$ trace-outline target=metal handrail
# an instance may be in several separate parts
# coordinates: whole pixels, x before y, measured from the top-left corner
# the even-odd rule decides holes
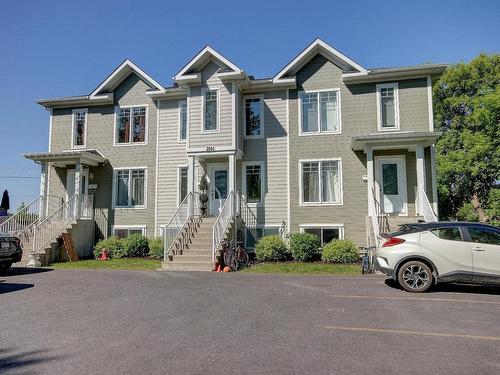
[[[1,224],[0,225],[0,231],[14,236],[20,237],[24,233],[29,230],[39,221],[40,217],[40,203],[43,197],[44,196],[40,195],[20,210],[17,211]]]
[[[238,198],[238,202],[237,213],[240,218],[243,222],[246,228],[251,232],[252,236],[256,239],[257,218],[245,199],[239,191],[237,194]]]
[[[438,217],[434,212],[428,198],[423,186],[419,185],[417,188],[417,207],[419,207],[419,212],[424,218],[425,222],[434,222],[438,221]]]
[[[231,191],[227,197],[221,209],[213,226],[212,251],[212,261],[215,262],[216,256],[216,252],[220,245],[231,222],[234,217],[235,211],[235,196],[234,191]]]
[[[171,247],[175,242],[188,220],[191,218],[194,213],[194,204],[193,193],[189,192],[174,212],[174,213],[168,222],[165,226],[163,235],[164,239],[164,261],[169,261],[169,252]]]

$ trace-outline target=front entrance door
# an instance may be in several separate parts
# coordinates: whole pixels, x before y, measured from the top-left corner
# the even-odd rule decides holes
[[[86,170],[81,170],[80,176],[81,186],[80,191],[80,195],[84,198],[79,198],[83,204],[81,204],[81,210],[82,208],[81,216],[86,217],[89,213],[84,211],[87,209],[87,205],[85,203],[88,198],[88,185],[89,173],[88,169]],[[66,202],[75,195],[76,191],[75,184],[75,171],[76,170],[72,169],[67,170],[66,195]],[[75,212],[76,205],[71,205],[68,209],[68,214],[70,217],[74,216]]]
[[[228,164],[210,164],[208,167],[210,181],[209,182],[210,197],[209,204],[210,215],[217,216],[219,213],[228,195]]]
[[[381,205],[385,213],[392,214],[407,214],[406,170],[405,158],[402,156],[390,156],[377,158],[377,176],[376,180],[378,187],[378,197]]]

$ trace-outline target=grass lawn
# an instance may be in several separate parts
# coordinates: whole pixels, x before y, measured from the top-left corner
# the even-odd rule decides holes
[[[354,275],[361,274],[361,266],[358,264],[337,264],[313,263],[291,262],[270,262],[268,263],[259,263],[253,264],[242,270],[242,272],[261,273],[305,274],[331,274]]]
[[[56,269],[99,269],[122,270],[155,270],[160,268],[161,260],[138,258],[122,258],[120,259],[112,259],[107,261],[91,260],[82,260],[75,262],[68,262],[54,263],[48,266],[48,267]]]

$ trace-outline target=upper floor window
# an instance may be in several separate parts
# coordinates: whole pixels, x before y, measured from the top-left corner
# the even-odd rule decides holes
[[[263,183],[264,182],[263,175],[263,171],[264,167],[263,163],[254,163],[243,163],[243,170],[244,173],[243,178],[243,191],[245,196],[248,203],[262,203]]]
[[[182,141],[186,140],[187,132],[187,105],[186,101],[183,101],[179,102],[179,140]]]
[[[332,91],[310,92],[302,92],[299,94],[300,102],[300,118],[301,122],[300,129],[301,134],[336,133],[341,133],[340,108],[340,90],[330,90]]]
[[[73,109],[72,128],[72,148],[86,147],[87,123],[87,119],[88,109]]]
[[[304,161],[300,162],[301,170],[301,203],[324,204],[342,204],[341,164],[340,160],[329,160],[327,161]]]
[[[245,98],[245,137],[250,138],[257,138],[263,136],[263,99],[260,97],[254,97],[250,98]]]
[[[134,207],[143,208],[146,206],[146,168],[136,169],[120,169],[115,171],[115,186],[114,190],[115,200],[115,207],[134,208]]]
[[[147,106],[141,106],[139,107],[131,107],[117,108],[116,113],[117,122],[116,125],[116,144],[121,144],[146,143],[146,125],[147,121],[146,117],[147,113]]]
[[[217,122],[218,114],[218,94],[217,90],[208,90],[204,91],[203,108],[203,120],[204,118],[203,126],[203,130],[208,132],[213,131],[217,131],[218,126]]]
[[[399,130],[399,114],[398,91],[398,83],[391,83],[389,84],[380,84],[376,86],[377,90],[377,102],[378,124],[378,129],[382,131],[385,130]]]

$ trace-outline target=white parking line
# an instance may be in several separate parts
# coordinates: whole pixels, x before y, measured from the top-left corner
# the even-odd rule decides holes
[[[446,298],[436,298],[414,297],[401,297],[379,296],[357,295],[349,295],[333,294],[329,297],[338,298],[366,299],[394,300],[400,300],[421,301],[444,302],[453,302],[479,304],[489,304],[500,305],[500,301],[495,301],[473,300],[458,299]]]
[[[500,341],[500,337],[496,336],[491,336],[471,335],[465,334],[443,333],[433,332],[411,331],[401,330],[385,329],[375,328],[353,327],[349,327],[327,326],[326,329],[343,331],[360,332],[374,333],[391,334],[403,335],[418,336],[429,336],[451,338],[456,338],[475,339],[479,340]]]

